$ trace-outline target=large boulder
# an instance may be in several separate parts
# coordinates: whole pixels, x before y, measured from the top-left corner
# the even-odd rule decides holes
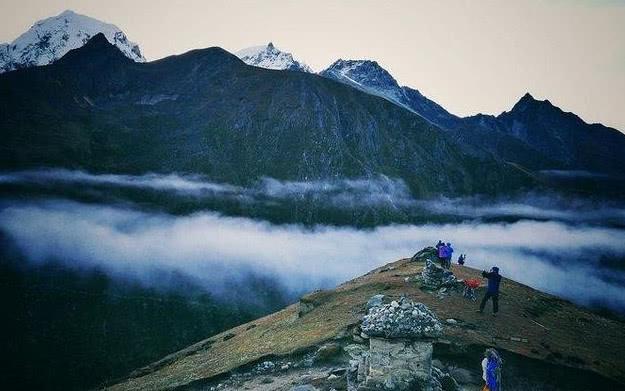
[[[435,338],[441,335],[442,331],[442,326],[440,322],[432,312],[423,303],[415,303],[403,297],[399,302],[393,300],[391,303],[372,307],[369,310],[368,314],[364,316],[361,326],[361,330],[367,335],[371,337],[398,338]]]

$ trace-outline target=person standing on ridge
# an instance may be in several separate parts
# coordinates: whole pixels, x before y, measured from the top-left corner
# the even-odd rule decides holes
[[[458,261],[457,261],[459,265],[463,265],[465,264],[466,256],[463,254],[461,254],[458,259]]]
[[[484,296],[480,304],[478,312],[483,313],[484,308],[488,299],[492,299],[493,307],[493,316],[496,316],[499,310],[498,305],[499,291],[501,279],[502,278],[499,272],[499,268],[495,266],[492,267],[490,272],[483,271],[482,274],[483,277],[488,279],[487,291]]]
[[[446,252],[445,267],[446,269],[450,269],[451,267],[451,261],[454,250],[451,245],[451,243],[447,243],[445,247],[446,247]]]
[[[439,262],[442,265],[440,266],[444,266],[445,259],[446,253],[446,248],[445,244],[441,241],[439,239],[439,243],[436,245],[437,251],[437,255]]]

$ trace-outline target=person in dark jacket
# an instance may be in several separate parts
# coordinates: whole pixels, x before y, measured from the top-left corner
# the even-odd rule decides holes
[[[442,261],[441,254],[442,250],[441,249],[444,245],[444,243],[440,240],[439,240],[435,247],[436,249],[436,255],[438,259],[438,260],[442,265],[443,259]]]
[[[482,300],[480,306],[479,312],[482,313],[488,300],[488,299],[492,299],[493,307],[493,313],[494,317],[498,312],[498,303],[500,283],[502,278],[499,272],[499,267],[492,267],[490,272],[483,271],[482,274],[483,277],[488,279],[487,291]]]

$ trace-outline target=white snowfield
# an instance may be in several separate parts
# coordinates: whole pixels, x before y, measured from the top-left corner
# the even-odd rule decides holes
[[[295,70],[309,73],[313,73],[312,69],[307,65],[294,59],[291,53],[281,51],[270,42],[267,46],[256,46],[240,50],[234,54],[249,65],[268,69],[281,70]]]
[[[35,23],[31,28],[9,44],[0,44],[0,73],[22,68],[50,64],[63,56],[69,51],[83,46],[90,38],[99,33],[103,33],[109,42],[116,46],[129,58],[138,62],[146,61],[141,53],[138,45],[128,40],[126,36],[119,28],[112,24],[105,23],[96,19],[67,10],[56,16],[44,19]]]

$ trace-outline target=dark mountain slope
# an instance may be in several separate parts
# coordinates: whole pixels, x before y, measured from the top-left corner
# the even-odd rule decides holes
[[[213,179],[245,184],[265,175],[283,179],[301,179],[366,176],[380,174],[403,178],[416,194],[494,193],[519,188],[530,180],[514,168],[498,162],[475,149],[458,144],[443,132],[420,117],[385,100],[318,76],[297,72],[272,71],[248,66],[220,48],[203,49],[145,64],[131,62],[101,36],[96,36],[86,45],[69,53],[57,63],[48,66],[7,73],[0,76],[0,133],[3,139],[0,167],[10,169],[38,166],[78,167],[96,171],[132,172],[155,171],[167,172],[176,171],[204,173]]]
[[[536,100],[528,93],[508,112],[503,113],[497,117],[507,132],[543,153],[558,161],[563,168],[574,170],[586,170],[619,175],[625,175],[625,135],[614,129],[598,124],[587,124],[580,118],[572,113],[565,112],[553,105],[548,100],[542,101]]]
[[[572,113],[567,113],[554,106],[548,101],[537,101],[528,93],[518,102],[510,112],[504,112],[498,117],[480,114],[471,117],[461,118],[450,113],[437,103],[424,96],[417,90],[406,87],[401,87],[391,74],[374,61],[364,60],[338,60],[319,74],[374,95],[383,97],[399,106],[415,113],[444,130],[459,143],[490,155],[497,159],[514,162],[536,170],[554,169],[563,170],[583,170],[622,175],[625,171],[625,157],[621,152],[625,144],[625,136],[616,130],[597,124],[587,124]]]

